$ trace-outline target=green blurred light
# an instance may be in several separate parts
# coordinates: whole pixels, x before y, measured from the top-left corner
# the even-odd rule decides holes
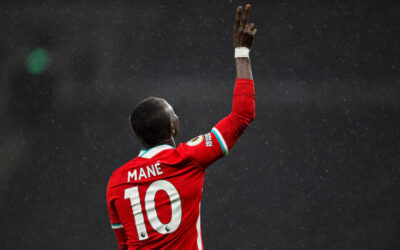
[[[32,74],[38,75],[44,71],[47,65],[48,61],[48,54],[46,50],[45,49],[37,48],[28,55],[26,62],[26,66],[28,71]]]

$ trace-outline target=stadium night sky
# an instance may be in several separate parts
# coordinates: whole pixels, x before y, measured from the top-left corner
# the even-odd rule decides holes
[[[236,6],[246,2],[230,1],[48,1],[29,2],[16,0],[0,2],[0,120],[0,201],[2,213],[0,221],[0,245],[5,249],[116,249],[115,237],[109,225],[105,195],[108,178],[115,169],[138,154],[140,146],[129,129],[128,117],[136,103],[147,96],[159,96],[169,101],[180,118],[181,131],[177,141],[183,142],[210,130],[215,123],[229,113],[235,76],[232,43],[233,18]],[[400,5],[398,1],[306,1],[252,1],[251,20],[256,23],[258,31],[251,57],[256,88],[256,119],[226,158],[207,169],[201,213],[204,245],[206,249],[400,249],[400,170],[399,166],[400,88]]]

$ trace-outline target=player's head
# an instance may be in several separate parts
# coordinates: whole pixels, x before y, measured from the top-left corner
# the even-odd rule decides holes
[[[132,129],[136,135],[141,141],[144,146],[150,147],[161,143],[166,142],[177,135],[179,130],[179,120],[172,107],[168,102],[161,98],[149,97],[140,102],[133,111],[130,116],[130,124]]]

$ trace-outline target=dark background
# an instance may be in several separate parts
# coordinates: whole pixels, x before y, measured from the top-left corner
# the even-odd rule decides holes
[[[110,227],[105,198],[106,185],[113,170],[137,155],[140,146],[131,133],[127,118],[136,102],[150,95],[164,97],[173,105],[181,120],[181,133],[177,141],[182,142],[207,131],[229,112],[235,74],[231,36],[236,5],[246,2],[228,1],[67,1],[28,2],[15,0],[0,2],[0,202],[1,206],[0,245],[2,249],[117,249],[116,240]],[[398,1],[253,1],[251,17],[259,30],[251,56],[256,86],[256,119],[227,157],[210,167],[206,176],[202,206],[202,229],[205,249],[400,249],[400,43],[400,5]],[[26,65],[27,55],[37,48],[47,49],[49,62],[41,74],[29,74]]]

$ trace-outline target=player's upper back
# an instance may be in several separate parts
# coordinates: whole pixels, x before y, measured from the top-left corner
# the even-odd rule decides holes
[[[111,176],[107,190],[107,200],[113,228],[124,228],[128,238],[128,245],[137,248],[142,246],[155,248],[168,247],[183,247],[187,249],[198,249],[201,244],[199,211],[205,170],[200,160],[192,157],[193,150],[200,149],[201,145],[190,143],[180,144],[177,148],[167,145],[162,145],[146,150],[142,150],[138,156],[115,171]],[[222,154],[221,148],[214,154],[207,152],[207,158]],[[205,134],[195,139],[199,142],[203,141]],[[197,156],[202,154],[195,152]]]

